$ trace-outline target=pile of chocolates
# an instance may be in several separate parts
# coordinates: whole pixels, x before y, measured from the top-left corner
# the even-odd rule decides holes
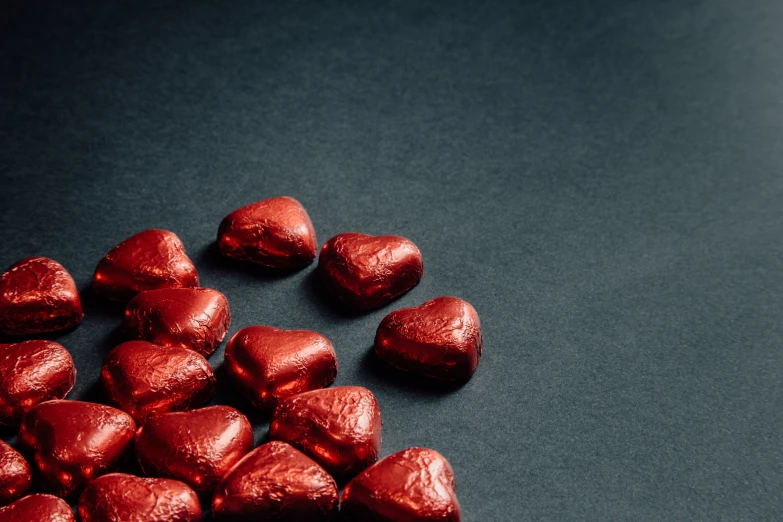
[[[210,507],[214,520],[239,521],[267,520],[300,522],[336,520],[359,521],[459,521],[461,517],[451,465],[433,449],[409,448],[379,460],[382,424],[380,407],[371,390],[356,386],[329,387],[338,373],[337,353],[328,338],[314,331],[280,329],[259,325],[242,328],[227,343],[224,360],[227,378],[253,408],[271,413],[270,441],[254,449],[251,424],[243,413],[229,406],[204,406],[214,395],[216,378],[207,359],[227,335],[232,315],[226,297],[216,289],[200,288],[197,271],[176,234],[162,230],[145,230],[123,241],[101,259],[94,272],[93,291],[102,297],[124,303],[123,331],[129,340],[112,349],[105,358],[100,379],[108,405],[64,399],[75,384],[76,370],[69,352],[55,341],[29,340],[0,345],[0,424],[18,428],[18,450],[0,440],[0,507],[0,522],[64,522],[76,520],[67,501],[76,502],[82,522],[194,522],[202,520],[202,504]],[[377,328],[374,349],[378,357],[393,367],[443,381],[465,381],[476,371],[483,343],[479,319],[471,304],[454,297],[437,297],[419,306],[390,312]],[[317,270],[324,285],[344,306],[366,310],[386,305],[418,284],[423,274],[422,254],[412,242],[402,237],[343,233],[332,238],[321,248]],[[312,222],[301,203],[287,196],[252,203],[229,214],[219,225],[218,244],[222,256],[279,270],[298,270],[314,262],[318,247]],[[64,267],[51,259],[36,257],[19,261],[0,277],[0,334],[16,338],[77,327],[84,315],[76,285]],[[145,477],[115,472],[124,458],[133,452]],[[347,483],[340,499],[336,480]]]

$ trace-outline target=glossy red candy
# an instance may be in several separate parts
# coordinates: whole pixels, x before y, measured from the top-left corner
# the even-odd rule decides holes
[[[333,520],[337,513],[339,503],[338,490],[334,479],[314,461],[288,444],[277,441],[272,441],[260,446],[248,454],[228,472],[216,489],[212,504],[213,519],[231,522],[254,522],[260,520],[272,520],[280,522],[324,522]]]
[[[346,487],[343,494],[341,514],[349,522],[363,522],[371,520],[377,522],[459,522],[461,518],[460,507],[456,497],[453,471],[447,460],[441,455],[433,450],[421,448],[410,448],[386,457],[354,478]]]
[[[400,236],[373,236],[357,233],[343,233],[332,238],[322,247],[319,259],[318,271],[326,287],[345,305],[364,310],[380,307],[392,301],[418,284],[423,274],[423,262],[421,253],[414,243]]]
[[[178,347],[165,347],[142,341],[129,341],[116,346],[106,357],[101,372],[101,380],[103,387],[111,401],[141,424],[150,416],[157,413],[188,410],[202,405],[213,396],[215,388],[215,378],[211,367],[204,357],[190,349]]]
[[[257,263],[271,268],[290,269],[299,269],[309,264],[315,259],[317,248],[316,235],[310,218],[303,206],[296,200],[290,197],[277,197],[258,202],[239,208],[224,218],[219,226],[218,235],[219,249],[223,255],[235,259]]]
[[[78,505],[78,512],[81,522],[202,522],[202,511],[197,494],[184,483],[171,479],[145,478],[119,473],[112,473],[98,478],[90,483],[81,494]]]
[[[0,522],[77,522],[68,504],[61,499],[55,496],[47,494],[33,494],[22,498],[5,507],[0,510]]]
[[[0,278],[0,333],[16,336],[45,333],[71,328],[79,324],[83,318],[82,304],[74,280],[64,267],[54,260],[43,257],[31,257],[19,261],[10,267]]]
[[[120,301],[127,301],[141,291],[164,288],[199,287],[199,281],[196,269],[187,255],[183,244],[176,234],[165,230],[151,229],[133,235],[112,249],[98,264],[95,271],[93,283],[94,292],[107,298]]]
[[[266,409],[274,407],[278,398],[328,386],[335,379],[337,372],[337,363],[335,351],[330,341],[319,333],[305,330],[285,330],[264,326],[251,326],[238,331],[229,341],[226,348],[224,362],[228,374],[241,393],[257,408]]]
[[[166,413],[153,416],[139,430],[136,437],[136,451],[139,463],[146,475],[173,478],[185,482],[200,494],[210,494],[227,471],[251,450],[253,442],[252,428],[247,418],[236,409],[226,406],[211,406],[187,412]]]
[[[29,411],[23,420],[19,434],[20,445],[31,453],[43,486],[46,490],[62,497],[67,497],[81,490],[85,484],[115,467],[123,456],[134,435],[136,425],[131,417],[118,409],[103,405],[87,402],[56,400],[39,404]]]
[[[373,394],[365,387],[345,386],[310,391],[281,399],[274,413],[270,428],[270,438],[287,442],[311,457],[334,476],[352,476],[375,462],[380,452],[382,423],[379,406]]]
[[[29,465],[22,455],[11,446],[0,439],[0,506],[5,505],[21,497],[29,490],[32,481],[31,470]]]
[[[205,288],[181,288],[153,290],[142,292],[130,301],[126,307],[123,326],[124,332],[129,338],[145,340],[163,346],[189,348],[206,357],[212,353],[224,338],[230,325],[230,311],[228,302],[224,295],[216,290]]]
[[[0,424],[16,426],[21,420],[23,414],[39,403],[50,400],[64,398],[74,386],[76,373],[73,361],[68,351],[61,344],[44,340],[32,340],[13,344],[0,344]]]
[[[375,340],[375,351],[379,358],[397,368],[442,380],[466,380],[473,374],[479,362],[482,350],[482,333],[479,318],[474,308],[466,301],[453,297],[439,297],[430,300],[419,306],[397,310],[386,316],[379,325]]]

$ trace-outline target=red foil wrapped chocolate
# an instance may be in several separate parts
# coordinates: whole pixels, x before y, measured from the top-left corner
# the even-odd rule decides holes
[[[26,494],[30,487],[32,482],[31,468],[22,455],[11,446],[0,439],[0,507],[14,501]]]
[[[97,265],[93,281],[93,289],[95,293],[110,299],[121,301],[128,301],[141,291],[164,288],[199,287],[199,280],[195,266],[187,255],[183,244],[176,234],[165,230],[151,229],[133,235],[112,249]]]
[[[423,262],[421,253],[414,243],[407,239],[399,236],[373,236],[357,233],[343,233],[332,238],[322,247],[319,259],[318,270],[325,285],[341,302],[348,306],[364,310],[375,308],[389,303],[418,284],[423,274]]]
[[[116,346],[106,357],[101,372],[101,380],[103,387],[111,401],[121,409],[129,414],[141,425],[152,414],[188,410],[203,405],[213,396],[215,388],[215,378],[211,367],[205,358],[191,349],[178,347],[165,347],[142,341],[129,341]]]
[[[68,504],[61,499],[55,496],[47,494],[33,494],[22,498],[7,506],[0,509],[0,522],[77,522]]]
[[[54,399],[63,399],[75,385],[76,371],[73,361],[68,351],[61,345],[55,342],[43,340],[33,340],[12,344],[0,344],[0,424],[15,426],[20,422],[23,414],[39,403]]]
[[[261,520],[273,520],[281,522],[325,522],[333,520],[337,514],[339,502],[338,491],[335,481],[327,472],[311,459],[288,444],[278,441],[272,441],[260,446],[248,454],[228,472],[216,489],[212,503],[212,516],[217,520],[231,522],[255,522]]]
[[[91,482],[81,494],[78,505],[78,512],[81,522],[202,522],[202,511],[197,494],[183,482],[171,479],[145,478],[119,473],[112,473],[98,478]]]
[[[227,471],[251,450],[253,442],[252,428],[247,418],[236,409],[226,406],[211,406],[187,412],[165,413],[153,416],[139,430],[136,437],[136,452],[140,466],[147,475],[172,478],[183,481],[201,495],[210,494]]]
[[[239,260],[257,263],[267,267],[285,269],[298,269],[310,264],[315,258],[317,250],[317,242],[314,228],[309,216],[303,206],[296,200],[290,197],[277,197],[258,202],[239,208],[224,218],[219,226],[218,241],[220,252],[225,256]]]
[[[371,520],[377,522],[461,522],[460,506],[456,497],[453,471],[447,460],[434,450],[419,448],[410,448],[386,457],[354,478],[343,491],[341,514],[347,522],[363,522]]]
[[[136,425],[129,415],[115,408],[88,402],[56,400],[38,404],[25,415],[19,433],[19,445],[32,455],[42,486],[48,491],[62,497],[67,497],[80,491],[85,484],[115,467],[123,456],[134,436]]]
[[[226,348],[224,362],[228,374],[240,392],[256,407],[262,409],[272,409],[279,398],[327,386],[334,381],[337,373],[337,360],[333,346],[327,338],[316,332],[304,330],[285,330],[264,326],[251,326],[238,331],[229,341]]]
[[[82,304],[74,280],[64,267],[54,260],[43,257],[31,257],[19,261],[10,267],[0,278],[0,333],[13,336],[20,336],[45,333],[71,328],[79,324],[83,318]]]
[[[377,461],[380,452],[382,424],[379,405],[371,391],[363,387],[345,386],[315,390],[280,399],[270,426],[270,438],[287,442],[311,457],[333,475],[343,477],[352,476]]]
[[[142,292],[130,301],[125,310],[123,326],[124,334],[133,339],[139,339],[163,346],[189,348],[206,357],[213,353],[225,336],[229,327],[231,317],[228,302],[225,296],[216,290],[205,288],[180,288],[153,290]]]
[[[378,357],[393,366],[403,370],[417,373],[436,379],[454,381],[468,379],[476,370],[482,351],[482,333],[479,318],[475,310],[467,301],[454,297],[439,297],[430,300],[419,306],[397,310],[387,315],[380,324],[376,334],[374,348]]]

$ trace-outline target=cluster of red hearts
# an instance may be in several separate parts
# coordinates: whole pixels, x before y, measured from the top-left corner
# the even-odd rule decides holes
[[[92,289],[101,297],[126,303],[122,330],[130,340],[110,350],[101,369],[101,382],[109,405],[64,399],[75,383],[76,369],[66,348],[49,340],[31,340],[0,345],[0,424],[19,427],[19,451],[0,440],[0,506],[0,521],[74,521],[74,516],[64,499],[78,500],[78,514],[83,522],[147,521],[152,522],[195,522],[202,518],[201,500],[210,504],[216,520],[333,521],[339,510],[346,521],[460,521],[451,465],[433,449],[410,448],[379,460],[382,414],[372,391],[358,386],[328,387],[337,376],[337,357],[332,343],[318,332],[251,325],[238,331],[226,345],[224,362],[229,380],[254,408],[271,412],[270,441],[254,449],[251,425],[244,414],[229,406],[202,407],[214,394],[215,378],[207,359],[226,336],[231,316],[227,298],[217,290],[200,287],[197,272],[178,236],[166,230],[146,230],[121,242],[97,264]],[[399,369],[442,380],[465,380],[473,374],[480,359],[482,340],[479,319],[471,304],[454,297],[437,297],[417,307],[398,310],[384,317],[376,333],[375,350],[380,359]],[[422,254],[412,242],[402,237],[344,233],[331,238],[321,249],[317,269],[326,288],[346,306],[365,310],[385,305],[417,285],[423,274]],[[313,224],[301,203],[281,196],[248,205],[229,214],[218,227],[218,243],[223,256],[280,270],[300,269],[315,261],[317,246]],[[13,337],[40,334],[75,327],[84,317],[74,280],[60,263],[40,256],[19,261],[0,277],[0,332]],[[132,447],[146,477],[112,472]],[[335,478],[348,481],[340,502]],[[42,493],[30,494],[33,472]]]

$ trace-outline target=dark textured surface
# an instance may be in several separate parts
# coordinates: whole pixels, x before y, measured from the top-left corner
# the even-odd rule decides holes
[[[6,266],[26,256],[43,255],[60,261],[86,290],[97,261],[118,242],[147,227],[169,228],[182,238],[204,284],[226,293],[234,315],[229,335],[250,324],[319,330],[334,343],[339,359],[338,385],[365,385],[377,395],[384,418],[383,456],[414,445],[434,448],[453,464],[465,520],[771,520],[783,518],[783,233],[783,3],[776,0],[541,1],[495,2],[252,2],[96,2],[90,6],[28,2],[0,8],[0,177],[0,263]],[[320,243],[342,231],[404,235],[420,246],[426,266],[422,283],[393,304],[362,315],[341,313],[317,288],[312,267],[282,278],[220,259],[213,243],[221,218],[241,205],[280,194],[299,199],[312,217]],[[388,372],[370,353],[375,329],[387,312],[445,294],[468,299],[479,313],[485,336],[484,354],[475,376],[461,388],[444,390]],[[102,359],[119,340],[120,310],[84,292],[85,320],[76,330],[57,339],[72,351],[79,373],[73,398],[93,397]],[[257,440],[265,436],[268,420],[254,416]],[[221,382],[222,345],[210,359]],[[246,408],[225,392],[220,400]]]

